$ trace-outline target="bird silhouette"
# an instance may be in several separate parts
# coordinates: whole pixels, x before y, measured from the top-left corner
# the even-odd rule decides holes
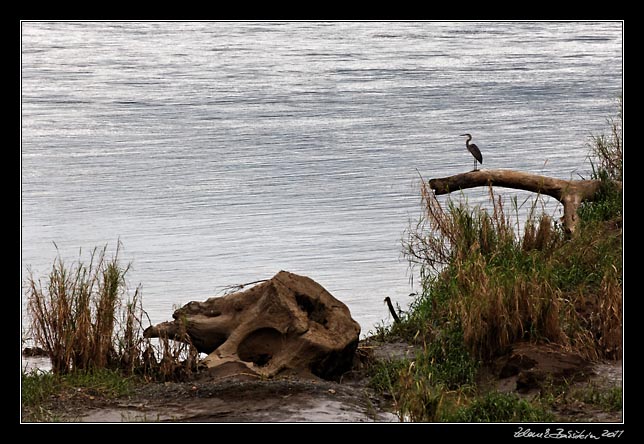
[[[482,164],[483,160],[482,155],[477,145],[472,143],[471,145],[470,142],[472,138],[471,134],[467,133],[459,135],[462,136],[467,136],[466,145],[466,146],[470,153],[474,156],[475,160],[474,161],[474,171],[477,171],[477,161]]]

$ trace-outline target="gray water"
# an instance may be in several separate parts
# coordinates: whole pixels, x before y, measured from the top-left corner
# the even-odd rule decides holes
[[[169,320],[176,306],[221,294],[223,287],[268,278],[282,269],[311,277],[348,305],[364,334],[389,318],[382,298],[390,296],[405,309],[416,286],[400,248],[405,229],[420,215],[419,174],[428,179],[472,170],[473,160],[459,134],[470,132],[483,153],[484,168],[511,168],[567,179],[590,175],[588,136],[607,131],[606,119],[615,115],[617,98],[622,94],[623,31],[621,22],[286,22],[22,22],[21,124],[21,283],[30,268],[36,276],[46,276],[58,251],[68,264],[107,244],[111,253],[120,238],[122,260],[133,264],[127,278],[132,289],[142,284],[143,304],[153,323]],[[485,190],[471,190],[463,194],[474,202],[485,200]],[[560,217],[559,204],[550,202],[549,211]],[[502,195],[522,194],[499,188]]]

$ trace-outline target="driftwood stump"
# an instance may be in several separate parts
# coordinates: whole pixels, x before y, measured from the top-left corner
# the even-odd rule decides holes
[[[147,328],[143,333],[146,338],[164,337],[190,343],[200,352],[208,354],[204,361],[212,377],[238,376],[242,375],[269,378],[284,373],[311,374],[324,379],[336,379],[351,368],[359,340],[360,326],[351,316],[349,308],[312,279],[281,270],[274,277],[246,290],[219,297],[210,298],[202,302],[193,301],[176,310],[173,315],[174,321],[161,323]]]
[[[454,191],[481,186],[497,186],[518,189],[548,195],[562,203],[564,212],[563,221],[565,229],[570,233],[574,232],[578,217],[577,210],[580,204],[585,201],[593,201],[597,196],[601,182],[597,180],[565,180],[529,173],[510,170],[477,170],[444,178],[437,178],[429,180],[429,187],[434,191],[435,195],[447,194]],[[622,182],[614,182],[617,187],[622,188]]]

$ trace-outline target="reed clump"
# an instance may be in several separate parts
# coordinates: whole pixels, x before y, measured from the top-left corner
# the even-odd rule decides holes
[[[131,295],[125,277],[131,265],[122,265],[119,256],[121,245],[119,241],[115,255],[107,257],[107,244],[103,249],[93,248],[86,263],[81,259],[69,266],[58,255],[49,274],[43,278],[36,278],[30,270],[27,280],[26,292],[31,323],[28,333],[35,345],[46,352],[51,362],[51,371],[34,370],[22,373],[21,383],[22,413],[25,421],[58,421],[48,407],[50,399],[69,399],[85,395],[109,398],[125,395],[139,383],[153,381],[180,381],[191,377],[200,367],[199,354],[187,338],[183,343],[165,337],[157,340],[143,337],[143,319],[148,316],[142,308],[141,286],[137,287]]]
[[[463,340],[474,359],[487,360],[505,352],[512,343],[521,339],[545,340],[564,344],[567,340],[565,327],[558,317],[572,307],[569,299],[565,298],[563,290],[552,284],[551,276],[558,249],[566,242],[565,232],[546,215],[535,217],[532,211],[524,227],[522,236],[517,236],[517,220],[505,209],[505,203],[490,190],[491,209],[477,208],[469,209],[464,205],[449,201],[445,210],[427,186],[424,182],[421,189],[426,211],[422,227],[410,235],[406,252],[413,264],[420,266],[424,291],[412,307],[412,312],[422,306],[421,312],[429,316],[424,318],[409,318],[418,333],[430,340],[445,325],[458,325],[462,330]],[[514,200],[514,213],[519,214]]]
[[[49,355],[54,373],[64,374],[76,370],[84,370],[102,368],[113,365],[117,356],[113,335],[118,307],[122,295],[125,274],[129,268],[119,266],[118,253],[110,260],[105,257],[106,249],[100,250],[95,249],[91,252],[89,264],[78,263],[70,267],[66,266],[60,256],[56,259],[45,285],[30,272],[27,282],[28,309],[32,320],[32,333],[36,344],[40,345]],[[138,288],[129,306],[134,306],[139,295]],[[131,311],[125,315],[130,317],[129,322],[132,326],[134,313]]]
[[[27,308],[31,319],[30,333],[35,345],[43,349],[50,357],[53,375],[94,372],[106,369],[116,370],[125,375],[137,375],[150,380],[174,380],[183,378],[196,370],[199,364],[197,350],[188,342],[179,342],[163,338],[156,342],[143,337],[143,317],[147,316],[142,307],[141,286],[137,287],[131,295],[125,277],[131,265],[122,265],[119,256],[121,246],[120,241],[112,258],[107,256],[107,245],[101,249],[95,248],[91,251],[88,263],[80,259],[68,267],[58,255],[47,278],[36,278],[30,270],[27,280],[26,293],[28,300]]]

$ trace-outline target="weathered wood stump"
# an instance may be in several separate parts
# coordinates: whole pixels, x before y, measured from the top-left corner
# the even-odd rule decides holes
[[[166,322],[147,328],[144,333],[144,337],[166,337],[185,342],[190,341],[200,352],[209,354],[204,362],[215,376],[227,376],[235,374],[249,374],[264,377],[272,377],[283,372],[299,373],[308,372],[325,379],[334,379],[350,369],[359,340],[360,326],[351,316],[348,307],[310,278],[280,270],[274,277],[247,290],[220,297],[210,298],[203,302],[190,302],[173,313],[174,322]]]

